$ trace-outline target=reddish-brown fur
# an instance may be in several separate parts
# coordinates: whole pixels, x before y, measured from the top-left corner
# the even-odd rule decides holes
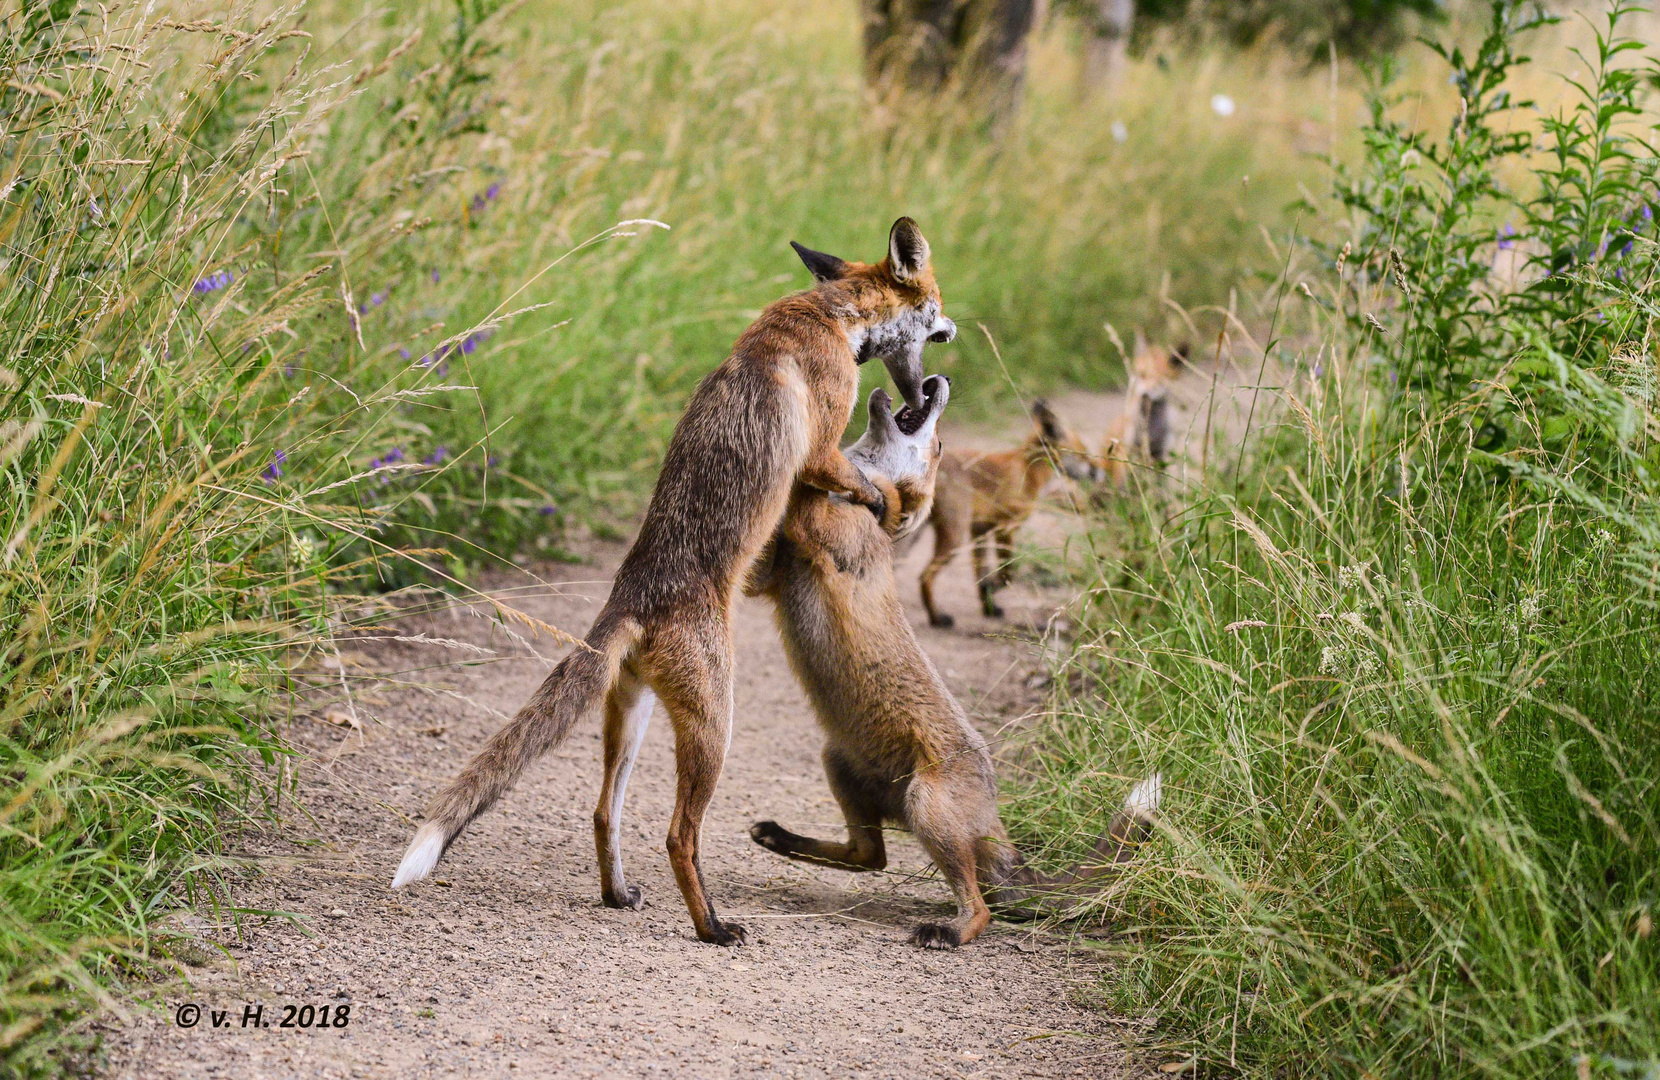
[[[700,383],[676,427],[642,525],[615,578],[611,595],[582,646],[563,659],[525,706],[434,800],[394,879],[394,887],[424,877],[453,838],[508,788],[530,762],[564,737],[573,724],[603,700],[605,709],[605,783],[594,820],[604,902],[613,907],[640,907],[640,891],[625,882],[618,847],[622,793],[655,697],[662,699],[674,728],[679,783],[666,843],[671,864],[700,940],[722,944],[742,944],[743,928],[719,921],[706,892],[699,865],[701,821],[721,771],[732,722],[731,605],[743,575],[776,530],[796,485],[846,496],[867,516],[896,522],[900,507],[850,463],[838,446],[857,391],[859,362],[879,356],[912,406],[921,407],[921,352],[925,340],[950,340],[955,328],[943,315],[926,242],[911,219],[902,218],[892,227],[888,257],[875,264],[850,263],[797,247],[818,284],[774,303],[741,336],[729,357]]]
[[[903,611],[893,570],[893,527],[822,491],[798,486],[771,555],[759,564],[749,589],[772,598],[786,651],[826,735],[824,757],[827,779],[848,823],[846,842],[823,841],[792,833],[772,821],[757,822],[750,831],[756,843],[792,859],[848,870],[880,870],[887,864],[882,825],[897,822],[913,832],[950,885],[959,905],[955,920],[918,925],[910,940],[923,947],[952,948],[977,938],[992,917],[988,903],[1016,908],[1077,886],[1098,883],[1108,867],[1126,860],[1149,834],[1158,788],[1156,778],[1136,789],[1143,794],[1114,817],[1091,862],[1054,878],[1031,872],[1007,837],[997,811],[995,773],[988,748],[923,652]],[[897,431],[880,391],[871,397],[869,430],[849,454],[880,485],[891,481],[904,510],[899,520],[920,518],[933,495],[941,454],[931,421],[945,404],[945,392],[930,393],[930,423],[910,437]],[[921,454],[895,453],[921,440]]]
[[[1179,376],[1186,350],[1184,345],[1173,349],[1149,345],[1138,331],[1125,397],[1125,408],[1111,423],[1104,434],[1100,455],[1115,488],[1120,491],[1126,490],[1132,467],[1148,464],[1162,468],[1169,453],[1171,434],[1169,407],[1169,385]]]
[[[1099,468],[1083,441],[1041,400],[1033,403],[1034,432],[1021,447],[994,453],[945,452],[941,465],[931,519],[935,538],[934,555],[920,576],[920,591],[932,625],[950,628],[955,619],[937,608],[932,587],[936,577],[964,544],[972,547],[973,565],[984,614],[999,618],[1004,613],[995,600],[995,592],[1007,583],[1015,533],[1035,509],[1038,496],[1058,470],[1078,480],[1099,480]]]

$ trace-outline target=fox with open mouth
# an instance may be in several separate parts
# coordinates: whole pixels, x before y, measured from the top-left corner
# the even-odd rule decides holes
[[[533,761],[564,739],[577,721],[604,702],[604,782],[594,821],[603,901],[611,907],[639,909],[642,892],[625,881],[619,848],[621,795],[657,699],[661,697],[674,727],[678,783],[667,839],[668,857],[700,940],[725,945],[743,944],[744,929],[718,919],[704,883],[699,860],[701,824],[722,769],[732,727],[734,654],[731,609],[745,574],[778,528],[793,491],[803,487],[844,498],[873,520],[896,525],[902,507],[851,463],[838,446],[857,394],[860,363],[879,358],[912,410],[924,408],[922,353],[926,343],[951,341],[956,327],[943,313],[928,243],[913,220],[901,217],[891,228],[886,257],[872,264],[853,262],[794,245],[815,280],[812,288],[777,300],[740,336],[730,356],[700,382],[676,427],[640,529],[616,576],[610,597],[583,642],[560,662],[521,710],[433,800],[394,875],[394,889],[426,877],[465,826],[494,803]]]
[[[959,905],[956,919],[916,926],[910,940],[923,947],[952,948],[976,938],[990,922],[992,905],[1013,914],[1033,914],[1098,886],[1150,836],[1162,786],[1156,773],[1135,786],[1088,861],[1058,876],[1032,872],[1009,839],[997,812],[995,775],[990,751],[919,645],[899,598],[893,564],[894,542],[928,518],[943,450],[934,429],[949,397],[949,380],[936,374],[924,383],[924,406],[892,413],[889,395],[877,388],[868,401],[868,430],[846,453],[851,462],[898,501],[899,513],[882,523],[841,497],[798,484],[777,538],[752,571],[746,592],[771,598],[785,648],[827,738],[823,756],[827,779],[848,823],[845,843],[795,835],[772,821],[756,822],[750,831],[755,843],[792,859],[845,870],[874,871],[886,867],[883,825],[896,822],[912,832],[947,880]]]

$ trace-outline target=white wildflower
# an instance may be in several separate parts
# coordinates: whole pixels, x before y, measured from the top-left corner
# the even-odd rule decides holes
[[[1594,552],[1600,552],[1612,546],[1616,539],[1613,533],[1606,529],[1599,529],[1592,538],[1589,549]]]
[[[310,536],[303,534],[292,534],[290,538],[290,560],[293,566],[300,569],[308,568],[315,563],[318,552],[318,545]]]
[[[1348,646],[1341,644],[1325,646],[1322,650],[1318,669],[1321,674],[1328,675],[1336,675],[1346,667],[1345,661],[1349,651]]]
[[[1355,672],[1357,676],[1363,678],[1373,676],[1378,670],[1379,664],[1375,655],[1370,650],[1358,650],[1355,657]]]
[[[1352,630],[1358,633],[1363,633],[1367,630],[1363,615],[1352,611],[1339,614],[1339,620]]]
[[[1518,605],[1518,614],[1520,622],[1524,625],[1535,625],[1540,621],[1543,610],[1543,598],[1537,594],[1524,597]]]
[[[1340,589],[1361,588],[1366,583],[1367,577],[1368,564],[1363,563],[1340,567],[1338,575]]]
[[[1225,118],[1233,115],[1236,108],[1234,100],[1228,94],[1218,93],[1211,98],[1210,104],[1213,111],[1217,116]]]
[[[1121,120],[1112,122],[1110,129],[1110,133],[1115,142],[1122,143],[1126,142],[1128,138],[1128,130],[1126,124]]]

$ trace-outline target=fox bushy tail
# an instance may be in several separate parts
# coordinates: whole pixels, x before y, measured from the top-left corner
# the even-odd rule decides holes
[[[465,768],[431,803],[424,823],[417,830],[393,878],[392,889],[427,877],[453,838],[511,787],[527,766],[564,739],[576,722],[596,708],[615,682],[621,665],[637,644],[641,632],[633,619],[602,614],[583,644],[561,661],[512,720],[495,734]]]
[[[1151,837],[1162,794],[1162,778],[1155,772],[1134,786],[1089,857],[1069,869],[1053,875],[1043,875],[1032,870],[1016,850],[998,874],[986,900],[1005,917],[1041,917],[1059,913],[1094,894],[1117,875],[1119,866],[1133,859],[1141,846]]]

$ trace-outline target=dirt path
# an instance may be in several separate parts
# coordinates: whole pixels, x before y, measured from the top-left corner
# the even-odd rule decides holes
[[[661,843],[673,797],[672,738],[659,708],[629,789],[624,859],[648,900],[643,912],[612,911],[600,905],[590,820],[599,785],[599,723],[590,720],[461,837],[431,880],[393,895],[386,887],[422,804],[524,700],[563,649],[544,637],[531,647],[496,628],[483,609],[459,605],[400,625],[453,644],[383,643],[342,654],[363,724],[359,731],[302,720],[293,729],[303,814],[288,812],[283,829],[239,837],[232,849],[259,868],[230,898],[242,911],[294,913],[284,918],[198,912],[179,920],[226,950],[162,994],[167,1008],[105,1025],[111,1075],[122,1077],[732,1076],[1097,1077],[1132,1074],[1113,1019],[1077,1005],[1096,977],[1090,959],[1062,939],[999,923],[977,943],[952,953],[923,952],[903,944],[910,925],[949,910],[949,894],[909,836],[895,835],[886,874],[858,875],[791,864],[751,843],[746,828],[759,817],[833,834],[841,826],[817,760],[821,741],[762,602],[740,603],[735,729],[724,775],[706,822],[704,868],[721,913],[748,926],[753,945],[730,951],[695,941]],[[983,731],[991,734],[1039,705],[1040,663],[1024,628],[1042,622],[1065,597],[1016,584],[1002,596],[1010,617],[1001,625],[979,617],[965,555],[940,578],[942,600],[959,618],[954,631],[928,629],[913,588],[931,543],[910,550],[900,575],[923,644]],[[584,630],[604,600],[621,545],[595,545],[588,565],[548,565],[491,586],[519,609],[565,630]],[[349,1026],[321,1031],[278,1027],[287,1004],[350,1008]],[[1109,396],[1077,396],[1056,404],[1094,440],[1117,406]],[[195,1028],[178,1028],[174,1011],[186,1001],[209,1009]],[[269,1027],[241,1027],[246,1004],[259,1003]],[[1062,517],[1034,521],[1034,535],[1064,534]],[[228,1010],[224,1029],[212,1029],[211,1010]],[[961,444],[988,442],[985,434],[958,433]]]

